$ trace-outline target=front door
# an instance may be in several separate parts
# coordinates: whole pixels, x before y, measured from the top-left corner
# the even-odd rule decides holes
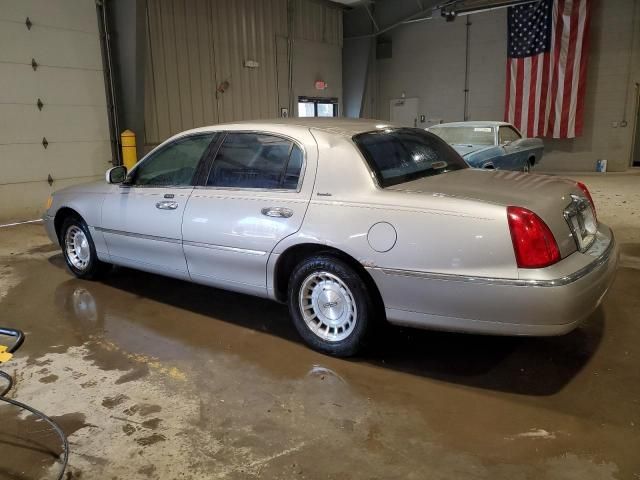
[[[217,134],[208,133],[182,137],[153,152],[133,169],[125,183],[114,187],[114,192],[106,197],[102,209],[102,231],[113,263],[181,278],[188,278],[187,268],[182,247],[182,235],[181,228],[184,211],[193,188],[193,180],[200,161]]]
[[[184,250],[191,278],[195,281],[232,290],[266,296],[266,266],[270,253],[279,241],[299,230],[309,202],[315,174],[317,146],[312,136],[307,130],[303,140],[295,141],[283,135],[237,131],[227,133],[212,163],[206,182],[195,188],[185,211],[183,226]]]

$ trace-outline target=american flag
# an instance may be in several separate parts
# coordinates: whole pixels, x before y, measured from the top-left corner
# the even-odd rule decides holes
[[[505,120],[513,124],[527,137],[546,136],[557,138],[573,138],[582,134],[583,125],[591,0],[539,0],[532,3],[514,6],[508,8],[508,49],[505,112]]]

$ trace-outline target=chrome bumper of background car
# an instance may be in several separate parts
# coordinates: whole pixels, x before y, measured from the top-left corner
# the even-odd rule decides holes
[[[612,232],[603,224],[597,240],[586,253],[576,252],[552,267],[531,271],[523,271],[519,279],[479,277],[373,268],[368,269],[379,288],[385,303],[387,318],[391,323],[422,328],[442,329],[478,333],[514,335],[557,335],[565,333],[573,329],[596,309],[614,279],[618,258],[618,250]]]

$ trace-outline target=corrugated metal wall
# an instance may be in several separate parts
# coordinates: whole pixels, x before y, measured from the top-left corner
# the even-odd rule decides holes
[[[147,148],[160,142],[175,133],[198,126],[238,120],[276,117],[280,115],[280,108],[292,105],[289,75],[291,54],[287,41],[290,15],[294,38],[337,45],[342,45],[342,10],[325,2],[316,0],[148,0],[145,81],[145,143]],[[248,60],[259,62],[259,68],[246,68],[243,63]],[[220,87],[228,81],[228,88]]]
[[[297,39],[333,44],[342,45],[343,34],[342,29],[343,24],[342,19],[342,9],[338,7],[332,6],[324,2],[313,0],[292,0],[293,18],[293,37]]]

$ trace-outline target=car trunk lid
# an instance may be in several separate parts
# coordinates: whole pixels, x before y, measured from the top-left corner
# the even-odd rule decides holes
[[[428,177],[388,187],[389,190],[406,192],[410,194],[431,195],[436,194],[506,206],[518,206],[531,210],[543,219],[553,233],[563,258],[576,251],[577,247],[570,224],[576,224],[578,228],[589,222],[588,213],[584,208],[584,194],[573,181],[564,178],[545,175],[526,174],[520,172],[470,169],[456,171]],[[506,224],[506,207],[505,209],[505,226]]]

